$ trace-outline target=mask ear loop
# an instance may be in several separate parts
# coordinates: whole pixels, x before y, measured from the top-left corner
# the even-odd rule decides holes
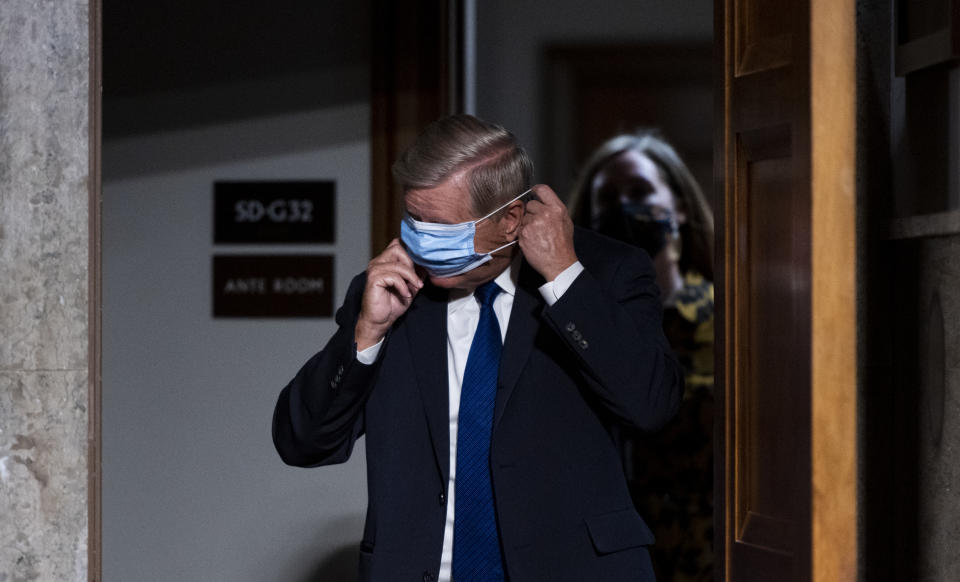
[[[532,191],[532,187],[522,193],[480,219],[474,222],[474,225],[498,212],[526,195]],[[516,239],[484,254],[491,255],[512,245],[518,243],[518,239]]]
[[[518,243],[518,239],[509,242],[493,250],[486,253],[485,254],[489,255],[493,255],[493,254],[498,252],[501,250]]]
[[[473,222],[476,224],[490,217],[511,204],[515,201],[518,200],[532,191],[532,187],[522,193],[489,213],[483,217]]]

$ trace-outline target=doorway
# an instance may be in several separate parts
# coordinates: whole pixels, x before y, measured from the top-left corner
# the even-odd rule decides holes
[[[214,317],[212,281],[214,256],[318,252],[334,256],[334,303],[339,303],[351,276],[362,268],[371,253],[369,223],[376,210],[370,205],[370,59],[371,3],[245,2],[204,1],[185,11],[173,1],[141,5],[104,0],[102,355],[102,579],[170,580],[200,577],[263,580],[352,579],[364,505],[362,445],[348,465],[313,473],[283,467],[269,442],[269,414],[277,393],[293,371],[332,333],[332,321]],[[476,113],[512,128],[537,159],[547,159],[538,104],[547,101],[540,74],[547,45],[677,42],[710,43],[712,3],[701,1],[681,9],[665,2],[654,10],[625,1],[589,9],[574,3],[484,2],[477,15],[477,56]],[[227,180],[313,180],[334,180],[338,199],[336,241],[317,245],[222,244],[212,237],[215,183]],[[295,500],[316,497],[317,505],[306,512]]]

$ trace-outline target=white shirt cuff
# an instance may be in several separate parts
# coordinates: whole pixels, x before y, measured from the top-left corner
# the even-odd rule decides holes
[[[376,344],[356,353],[356,357],[359,362],[366,365],[372,365],[376,360],[379,352],[385,338],[381,338],[381,340]]]
[[[578,260],[561,273],[552,281],[546,283],[539,287],[539,291],[548,305],[551,306],[558,301],[584,269],[583,265]]]

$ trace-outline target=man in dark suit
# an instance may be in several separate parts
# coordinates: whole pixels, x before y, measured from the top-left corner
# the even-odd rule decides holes
[[[336,316],[338,331],[281,392],[273,420],[273,442],[285,463],[310,467],[346,461],[358,436],[366,435],[369,504],[360,557],[361,581],[630,581],[654,579],[646,546],[655,541],[631,502],[616,445],[618,430],[656,430],[677,411],[683,393],[682,376],[662,334],[660,300],[650,259],[640,250],[574,227],[562,202],[547,185],[529,186],[533,166],[510,132],[473,117],[462,115],[442,119],[428,127],[394,165],[394,174],[404,189],[406,211],[401,234],[354,279]]]

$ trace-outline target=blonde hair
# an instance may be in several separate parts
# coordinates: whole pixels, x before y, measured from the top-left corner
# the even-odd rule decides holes
[[[469,168],[466,175],[473,210],[478,215],[483,215],[529,188],[534,165],[514,136],[501,126],[486,122],[470,115],[458,114],[437,120],[426,127],[409,148],[403,152],[393,165],[392,174],[403,190],[435,188],[462,169]]]
[[[645,156],[655,164],[674,197],[679,210],[685,213],[686,221],[680,228],[682,248],[679,264],[681,271],[696,271],[709,280],[713,280],[713,253],[714,223],[713,214],[698,183],[673,147],[653,129],[641,129],[634,133],[617,135],[603,143],[589,158],[580,173],[569,198],[569,208],[574,222],[589,227],[592,222],[592,187],[594,179],[601,168],[618,155],[633,150]]]

